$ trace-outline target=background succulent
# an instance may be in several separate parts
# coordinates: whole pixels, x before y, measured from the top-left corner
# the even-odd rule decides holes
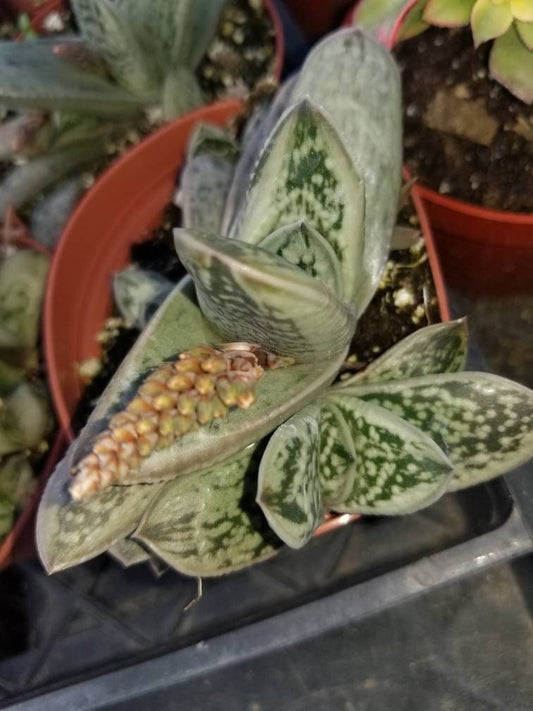
[[[191,209],[188,224],[175,231],[175,246],[193,281],[173,289],[113,378],[85,428],[49,481],[40,508],[37,527],[38,548],[45,567],[52,573],[109,550],[124,563],[154,555],[181,572],[196,576],[219,575],[272,556],[283,542],[297,549],[306,543],[328,510],[392,515],[411,512],[433,502],[446,491],[496,476],[529,457],[533,440],[533,393],[507,380],[480,373],[461,373],[467,349],[464,321],[430,326],[401,342],[361,373],[332,387],[362,314],[377,286],[389,249],[400,192],[401,152],[401,115],[399,77],[393,61],[385,49],[357,29],[333,34],[315,48],[300,73],[251,125],[233,175],[224,216],[216,199],[210,221],[225,237],[206,235],[195,222],[207,218]],[[227,359],[204,346],[239,341],[249,368],[254,370],[252,403],[245,409],[226,403],[214,379],[209,380],[224,406],[202,424],[200,403],[206,402],[197,380],[208,383],[202,358],[214,357],[223,380],[233,370]],[[186,392],[192,430],[176,428],[181,392]],[[88,474],[85,464],[99,472],[100,491],[76,487]],[[204,170],[191,183],[197,191],[199,179],[220,185],[220,173]],[[151,447],[140,449],[144,417],[150,419]],[[282,359],[279,368],[264,367],[275,354]],[[246,200],[238,200],[238,188],[247,183]]]
[[[400,35],[400,39],[409,39],[432,25],[449,28],[471,26],[475,46],[494,39],[489,58],[489,68],[492,76],[518,98],[528,104],[533,103],[533,4],[527,0],[424,0],[411,3],[400,0],[363,0],[357,17],[362,26],[378,31],[381,36],[391,29],[394,21],[408,4],[414,5],[406,16]]]

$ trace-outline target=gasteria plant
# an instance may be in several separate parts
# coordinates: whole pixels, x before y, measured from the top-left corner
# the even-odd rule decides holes
[[[367,28],[391,27],[391,19],[397,17],[408,4],[413,5],[405,19],[400,35],[401,40],[413,37],[432,25],[440,27],[453,28],[471,25],[475,47],[494,39],[489,59],[489,68],[492,76],[515,96],[527,104],[533,103],[533,3],[528,0],[420,0],[413,2],[398,0],[362,0],[357,19]]]
[[[16,158],[23,163],[8,174],[0,188],[0,220],[8,205],[18,208],[41,191],[67,175],[87,168],[108,152],[114,141],[126,139],[133,128],[160,117],[169,120],[203,103],[204,99],[194,72],[214,35],[225,0],[157,0],[148,3],[141,0],[73,0],[71,4],[81,36],[38,39],[21,42],[0,42],[0,105],[7,108],[31,112],[11,119],[0,130],[0,160]]]
[[[195,576],[221,575],[272,556],[283,543],[299,549],[311,537],[327,510],[397,515],[429,505],[445,492],[496,476],[529,457],[533,440],[533,392],[504,379],[480,373],[463,373],[467,335],[463,321],[431,326],[402,341],[362,373],[332,386],[345,358],[359,318],[377,286],[387,256],[399,198],[401,163],[401,121],[399,76],[389,53],[358,29],[333,34],[314,49],[299,76],[286,85],[267,113],[251,125],[229,189],[220,184],[221,171],[191,171],[182,185],[182,199],[190,205],[187,185],[229,194],[224,217],[215,198],[211,217],[189,208],[185,226],[175,231],[176,250],[195,283],[174,288],[117,372],[84,429],[54,473],[43,496],[37,521],[37,540],[41,559],[50,573],[110,551],[126,564],[154,555],[177,570]],[[227,223],[227,238],[199,232],[198,221],[215,227]],[[208,142],[200,141],[190,157],[209,155]],[[242,185],[249,184],[244,203],[234,203]]]

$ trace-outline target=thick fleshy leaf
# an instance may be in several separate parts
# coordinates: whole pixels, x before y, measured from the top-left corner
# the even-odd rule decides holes
[[[477,0],[473,8],[471,16],[471,24],[474,40],[476,47],[484,42],[500,36],[508,30],[513,21],[513,17],[510,6],[507,2],[496,3],[492,0]]]
[[[258,243],[260,247],[275,254],[302,269],[311,276],[324,284],[339,298],[343,299],[343,285],[341,265],[331,245],[313,228],[303,221],[277,229]]]
[[[177,252],[195,282],[199,304],[204,314],[221,332],[227,339],[259,343],[276,353],[292,357],[301,362],[315,362],[337,356],[347,348],[355,328],[355,314],[326,288],[304,272],[283,259],[260,248],[239,241],[222,238],[210,238],[178,228],[174,233]]]
[[[530,0],[510,0],[510,5],[512,13],[514,18],[525,23],[529,23],[533,22],[533,5]]]
[[[61,183],[35,205],[30,214],[30,233],[34,239],[49,249],[54,249],[71,214],[86,188],[85,183],[82,176],[76,176]]]
[[[233,140],[223,132],[210,126],[201,125],[191,140],[188,152],[188,160],[181,174],[179,197],[183,215],[183,226],[210,234],[220,234],[222,229],[222,220],[238,154],[238,150]]]
[[[427,506],[437,500],[447,490],[453,471],[453,465],[436,443],[422,431],[383,407],[350,395],[329,395],[327,399],[337,406],[348,425],[356,454],[356,474],[350,488],[341,502],[335,505],[335,509],[340,512],[388,515],[407,514]]]
[[[158,272],[143,269],[133,266],[114,274],[112,286],[114,302],[120,314],[127,324],[138,329],[143,330],[157,309],[168,296],[174,287],[173,283]]]
[[[362,177],[365,189],[365,230],[363,260],[357,284],[356,306],[359,314],[365,309],[377,288],[382,270],[388,256],[400,193],[402,152],[402,119],[400,79],[397,67],[389,52],[374,39],[359,29],[351,28],[337,32],[321,41],[308,56],[293,91],[294,102],[308,97],[326,112],[340,136],[357,170]],[[324,237],[328,236],[315,225]]]
[[[455,374],[439,374],[406,380],[355,386],[349,389],[350,394],[385,407],[424,431],[446,451],[455,468],[455,476],[451,485],[452,489],[464,488],[503,474],[533,457],[533,391],[503,378],[485,373],[464,372]]]
[[[364,212],[364,187],[351,159],[334,128],[322,112],[305,99],[282,118],[271,135],[262,153],[252,179],[246,201],[231,236],[252,244],[257,244],[273,231],[303,219],[330,243],[341,265],[345,301],[353,301],[362,257]]]
[[[395,21],[406,4],[406,0],[361,0],[356,9],[355,18],[356,24],[380,39],[387,37]]]
[[[505,34],[495,40],[489,57],[489,67],[492,77],[500,83],[516,97],[527,104],[533,103],[533,52],[529,51],[520,38],[514,24]]]
[[[533,22],[525,22],[515,21],[515,26],[519,36],[521,40],[527,48],[531,51],[533,51]]]
[[[430,24],[445,27],[459,27],[469,24],[473,8],[475,5],[479,4],[479,0],[428,0],[423,13],[423,17],[424,21]],[[503,5],[508,4],[505,2],[500,4]],[[492,5],[496,4],[489,0]]]
[[[71,446],[65,458],[59,465],[49,481],[42,497],[39,508],[36,527],[36,536],[39,555],[46,570],[51,573],[73,566],[97,556],[132,532],[139,522],[151,498],[162,488],[162,484],[127,486],[112,486],[89,500],[78,502],[73,501],[68,490],[72,478],[70,473],[73,462],[74,446]]]
[[[258,441],[273,430],[294,413],[311,401],[333,381],[345,357],[342,353],[333,358],[313,364],[296,365],[266,372],[255,388],[257,401],[249,410],[232,409],[224,420],[216,420],[176,440],[170,447],[157,451],[142,460],[138,470],[132,471],[126,483],[171,479],[181,474],[187,474],[224,460],[243,449],[247,444]],[[190,286],[185,294],[177,290],[171,294],[156,314],[124,361],[101,397],[97,406],[77,442],[74,461],[78,461],[88,453],[97,434],[106,429],[109,418],[113,413],[122,410],[135,391],[140,379],[148,370],[182,351],[203,344],[225,342],[220,334],[211,327],[194,304]]]
[[[82,34],[88,45],[106,61],[113,76],[120,85],[145,101],[152,101],[157,95],[157,88],[154,84],[157,78],[151,72],[142,50],[131,30],[127,20],[127,6],[120,6],[110,0],[73,0],[72,5],[76,20]]]
[[[407,40],[414,37],[423,32],[431,26],[428,23],[424,21],[423,17],[426,5],[427,5],[427,0],[418,0],[407,14],[403,21],[399,31],[399,41]]]
[[[95,74],[81,71],[72,63],[54,54],[52,44],[39,40],[22,42],[0,42],[0,105],[18,109],[69,110],[104,116],[127,116],[139,114],[142,110],[142,104],[137,97]]]
[[[222,575],[271,557],[281,545],[268,526],[260,509],[254,501],[256,484],[257,462],[254,457],[254,447],[250,447],[236,458],[206,471],[178,478],[167,484],[149,507],[134,536],[173,568],[187,575],[205,577]]]
[[[228,0],[179,0],[176,6],[175,15],[175,30],[174,41],[169,63],[173,66],[183,65],[195,70],[206,52],[210,43],[214,36],[220,19],[221,13]],[[138,0],[139,3],[145,0]],[[159,0],[160,3],[166,0]]]
[[[268,137],[289,105],[291,98],[291,92],[297,77],[291,77],[282,84],[276,93],[271,103],[262,105],[247,121],[243,135],[242,144],[242,151],[236,167],[226,205],[221,234],[226,235],[230,234],[235,219],[244,201],[254,169],[262,149]]]
[[[151,556],[149,552],[144,549],[139,543],[130,538],[124,538],[111,546],[108,551],[111,556],[125,567],[130,567],[150,560]]]
[[[453,322],[435,324],[418,330],[403,339],[370,364],[365,370],[338,384],[338,388],[349,387],[353,384],[404,379],[437,373],[464,371],[467,353],[467,338],[466,321],[461,319]]]
[[[347,423],[339,409],[332,402],[326,402],[322,405],[320,427],[321,437],[319,459],[319,473],[322,490],[322,497],[326,506],[335,507],[353,487],[353,481],[356,474],[356,456],[354,446]]]
[[[300,548],[309,540],[315,530],[321,523],[324,513],[319,475],[320,425],[320,409],[318,405],[310,405],[295,414],[275,431],[268,443],[260,462],[256,499],[273,531],[288,545],[293,548]]]
[[[203,105],[204,99],[201,88],[195,75],[189,68],[178,66],[170,71],[166,76],[164,82],[161,101],[162,105],[162,115],[165,121],[170,121],[178,117]]]

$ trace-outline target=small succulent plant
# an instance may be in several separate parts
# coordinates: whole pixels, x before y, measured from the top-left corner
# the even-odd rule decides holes
[[[8,173],[0,187],[0,220],[9,204],[17,209],[53,184],[97,165],[114,146],[138,139],[138,127],[142,130],[155,121],[172,119],[205,102],[194,72],[214,35],[225,0],[159,0],[149,3],[138,0],[73,0],[72,8],[81,36],[32,39],[22,42],[0,42],[0,106],[27,113],[8,119],[0,129],[0,160],[14,159],[18,164]]]
[[[488,41],[494,40],[489,59],[489,67],[492,77],[519,99],[528,104],[533,103],[533,4],[528,0],[444,0],[420,0],[408,2],[400,0],[362,0],[362,6],[359,11],[358,20],[363,26],[374,29],[379,28],[382,35],[384,29],[391,29],[394,20],[407,5],[413,5],[405,18],[400,34],[401,39],[412,37],[433,25],[438,27],[453,28],[470,25],[476,47]]]
[[[361,373],[332,385],[345,359],[360,316],[377,288],[388,253],[400,194],[401,156],[401,109],[399,76],[389,53],[359,29],[349,29],[330,36],[313,50],[302,70],[248,129],[241,155],[232,175],[224,216],[216,199],[209,219],[192,208],[184,226],[175,231],[176,250],[193,280],[177,286],[163,303],[115,375],[85,427],[49,481],[40,506],[37,525],[38,551],[50,573],[80,563],[108,550],[126,565],[154,556],[179,571],[192,576],[213,576],[233,571],[273,556],[283,543],[298,549],[308,541],[328,510],[397,516],[427,506],[446,493],[496,476],[530,457],[533,440],[533,392],[507,380],[482,373],[464,373],[466,334],[464,321],[428,326],[400,342]],[[220,173],[204,170],[203,189],[221,190]],[[218,227],[218,237],[199,231],[197,220]],[[200,177],[186,183],[198,190]],[[182,201],[191,199],[182,183]]]

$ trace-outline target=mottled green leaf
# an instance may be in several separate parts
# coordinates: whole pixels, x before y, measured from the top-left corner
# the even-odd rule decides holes
[[[137,97],[95,74],[81,71],[73,64],[55,54],[52,45],[41,40],[33,40],[25,42],[0,42],[0,105],[17,109],[70,110],[105,116],[126,116],[139,114],[142,109],[142,104]]]
[[[303,219],[329,242],[341,265],[344,299],[352,302],[356,288],[363,248],[364,187],[351,159],[337,133],[324,114],[305,99],[283,116],[271,135],[262,153],[252,179],[245,205],[230,235],[251,244],[257,244],[273,231]]]
[[[293,91],[294,102],[308,97],[325,111],[339,134],[357,170],[362,177],[365,189],[365,229],[363,261],[358,270],[356,304],[359,314],[366,308],[376,289],[389,252],[401,185],[402,141],[402,116],[400,79],[397,67],[389,52],[374,39],[357,28],[351,28],[329,35],[315,47],[306,60]],[[326,237],[318,225],[313,225]],[[350,262],[349,266],[353,271],[354,265]]]
[[[457,27],[469,24],[473,7],[479,4],[479,0],[427,0],[423,14],[423,18],[425,22],[434,25],[446,27]],[[508,3],[500,3],[501,6]],[[491,4],[495,4],[490,0]]]
[[[163,86],[161,102],[162,106],[162,115],[165,121],[170,121],[178,117],[203,105],[204,99],[201,88],[195,75],[189,68],[178,66],[168,73],[165,78]]]
[[[465,373],[432,375],[400,381],[353,386],[348,391],[353,395],[386,408],[415,425],[432,437],[447,453],[455,468],[455,476],[450,489],[464,488],[500,475],[525,462],[533,456],[533,391],[511,381],[491,374],[464,372]]]
[[[513,17],[509,3],[494,3],[493,0],[477,0],[474,4],[470,19],[473,36],[476,47],[484,42],[495,38],[501,35],[507,31],[513,21]]]
[[[173,289],[173,283],[159,272],[137,268],[133,265],[113,275],[112,285],[114,302],[120,314],[128,326],[143,330],[156,310],[170,293]]]
[[[131,472],[128,483],[170,479],[219,462],[240,451],[249,443],[258,441],[307,403],[332,382],[344,358],[342,353],[324,363],[296,365],[266,372],[256,387],[257,402],[248,410],[235,409],[230,411],[225,420],[216,420],[178,439],[168,448],[156,452],[142,460],[139,470]],[[181,351],[206,343],[218,344],[225,342],[218,332],[211,328],[194,302],[189,287],[184,294],[179,289],[171,294],[155,315],[120,367],[101,397],[96,408],[79,438],[75,451],[75,463],[84,456],[90,448],[94,437],[106,427],[109,418],[114,412],[122,410],[135,391],[140,379],[151,368],[174,357]]]
[[[88,45],[106,61],[113,76],[120,85],[145,101],[153,100],[157,94],[156,77],[150,71],[150,67],[139,44],[133,34],[127,20],[127,5],[120,6],[111,0],[72,0],[72,6],[78,26]]]
[[[341,412],[333,403],[328,401],[323,404],[321,410],[320,429],[321,435],[319,459],[319,472],[323,498],[325,505],[332,507],[342,501],[347,492],[351,491],[356,473],[356,456],[353,441],[347,424]]]
[[[447,490],[453,471],[453,465],[436,443],[419,429],[383,407],[370,402],[365,402],[352,395],[328,395],[328,399],[338,407],[348,425],[356,454],[356,472],[351,488],[334,508],[339,512],[394,515],[410,513],[429,505],[438,499]]]
[[[348,306],[342,303],[325,287],[302,271],[285,260],[260,248],[239,241],[222,238],[210,238],[178,228],[174,231],[177,254],[195,281],[199,303],[203,313],[228,339],[259,343],[277,353],[296,358],[299,362],[314,362],[336,356],[347,348],[355,328],[355,316]]]
[[[40,383],[23,382],[1,403],[0,412],[0,457],[5,454],[26,449],[33,449],[39,446],[42,442],[52,431],[54,424],[54,419],[46,391]]]
[[[256,499],[273,531],[288,545],[293,548],[300,548],[307,542],[321,522],[324,514],[319,475],[320,422],[320,409],[318,405],[311,405],[302,409],[279,427],[270,438],[260,463]]]
[[[110,547],[108,551],[111,556],[125,567],[130,567],[150,560],[151,556],[149,552],[144,549],[140,544],[130,538],[125,538],[118,541]]]
[[[533,103],[533,54],[521,41],[514,24],[505,34],[499,37],[494,41],[489,60],[489,67],[492,77],[501,84],[520,100],[527,104]]]
[[[151,498],[162,488],[162,484],[141,484],[133,486],[112,486],[89,500],[74,502],[69,493],[68,488],[70,484],[74,450],[73,445],[50,479],[43,494],[39,508],[36,527],[36,536],[39,555],[46,570],[51,573],[76,565],[98,555],[129,534],[134,530]]]
[[[527,48],[531,51],[533,51],[533,22],[525,22],[515,21],[515,26],[519,36],[521,40]]]
[[[189,144],[187,162],[181,174],[179,198],[183,216],[183,227],[197,230],[210,234],[220,234],[226,201],[239,151],[234,142],[226,133],[215,127],[202,124],[197,129]]]
[[[180,477],[165,485],[162,491],[149,507],[134,536],[175,569],[187,575],[202,577],[222,575],[271,557],[281,544],[271,531],[254,499],[256,485],[257,463],[254,457],[254,447],[250,447],[234,459],[203,472]]]
[[[364,371],[338,383],[337,387],[342,388],[361,383],[406,379],[434,373],[453,372],[464,370],[467,353],[467,338],[466,321],[461,319],[452,322],[435,324],[418,330],[403,339],[370,364]]]
[[[183,65],[188,67],[192,70],[196,69],[208,48],[209,44],[214,37],[220,19],[221,13],[228,0],[179,0],[175,5],[175,33],[172,51],[169,59],[172,66]],[[166,0],[158,0],[163,3]]]
[[[324,284],[339,298],[343,299],[343,291],[341,265],[331,245],[313,228],[302,220],[291,225],[279,228],[263,239],[258,246],[279,256],[302,269],[311,276]]]
[[[4,496],[14,503],[17,509],[21,510],[25,505],[29,497],[35,493],[37,481],[36,481],[32,467],[25,453],[3,458],[0,464],[0,496]]]

